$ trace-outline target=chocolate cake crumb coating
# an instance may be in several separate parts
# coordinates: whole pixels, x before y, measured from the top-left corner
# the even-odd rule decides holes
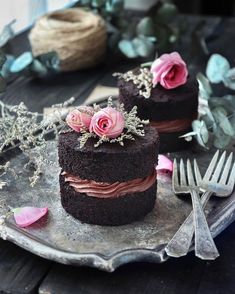
[[[130,111],[135,106],[137,106],[138,112],[138,116],[142,119],[149,119],[150,123],[187,119],[192,121],[197,118],[198,108],[198,84],[195,78],[189,76],[187,81],[185,84],[173,89],[165,89],[159,84],[151,90],[151,95],[148,99],[139,94],[139,90],[133,81],[126,81],[122,78],[118,80],[119,94],[119,102],[124,104],[125,110]],[[175,132],[160,133],[160,143],[159,152],[164,153],[178,151],[191,147],[194,141],[187,141],[184,139],[179,137],[193,130],[189,125],[183,130]],[[133,73],[138,73],[139,69],[133,69]]]
[[[70,214],[81,221],[87,223],[101,225],[109,225],[111,226],[127,224],[142,218],[152,210],[155,204],[157,183],[153,184],[149,189],[143,192],[124,195],[116,198],[99,198],[88,196],[85,194],[76,192],[69,184],[64,182],[64,177],[60,174],[61,199],[63,208]]]
[[[71,132],[60,134],[59,141],[59,163],[63,171],[70,173],[75,176],[77,175],[82,179],[93,180],[97,182],[105,182],[107,183],[122,182],[139,178],[143,178],[151,174],[153,170],[153,166],[157,163],[158,150],[159,146],[159,137],[155,128],[151,127],[145,127],[146,134],[142,137],[135,136],[135,141],[124,140],[124,148],[118,144],[104,143],[95,149],[94,145],[98,140],[94,138],[90,138],[82,149],[79,148],[79,133]]]
[[[166,89],[159,85],[152,89],[150,98],[145,98],[139,94],[139,90],[135,84],[131,81],[127,82],[122,79],[118,80],[119,94],[119,101],[124,104],[126,110],[129,111],[136,105],[138,108],[138,116],[143,119],[148,119],[151,121],[159,121],[181,119],[190,118],[194,117],[197,112],[198,104],[198,85],[196,80],[190,77],[189,77],[186,84],[173,89]]]

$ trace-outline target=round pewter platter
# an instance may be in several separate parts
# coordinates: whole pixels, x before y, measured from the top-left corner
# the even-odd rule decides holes
[[[24,229],[17,227],[12,215],[0,223],[0,237],[10,241],[31,252],[40,256],[60,263],[81,266],[88,266],[111,272],[121,265],[131,262],[144,261],[162,263],[168,259],[164,249],[166,244],[172,237],[191,210],[191,204],[188,196],[176,197],[172,191],[170,175],[158,175],[158,189],[156,205],[153,211],[140,221],[122,226],[111,227],[83,224],[66,213],[61,206],[60,200],[58,176],[60,170],[57,163],[57,142],[49,141],[47,148],[47,157],[54,163],[46,167],[40,180],[34,187],[30,187],[28,178],[30,175],[29,171],[22,170],[26,160],[22,154],[12,155],[11,163],[19,173],[18,180],[8,175],[6,179],[8,183],[0,192],[0,199],[3,204],[0,208],[0,216],[4,216],[12,208],[27,206],[49,207],[49,214],[38,222]],[[212,199],[206,209],[211,229],[215,237],[235,219],[235,192],[230,197],[223,199]],[[206,169],[214,151],[206,152],[189,151],[184,153],[171,154],[171,157],[182,157],[197,158],[202,172]]]

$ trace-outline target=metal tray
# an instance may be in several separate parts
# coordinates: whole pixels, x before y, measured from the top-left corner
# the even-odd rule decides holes
[[[57,162],[57,143],[51,140],[48,144],[47,156],[55,165],[48,165],[44,172],[42,177],[34,188],[30,188],[28,180],[29,173],[23,170],[25,159],[23,154],[12,155],[12,163],[19,172],[19,178],[16,180],[8,176],[11,183],[0,191],[0,200],[7,205],[0,208],[0,216],[6,214],[8,207],[36,206],[41,207],[47,206],[49,210],[49,215],[30,227],[23,229],[17,227],[12,216],[8,217],[5,222],[0,224],[0,237],[10,241],[29,251],[45,258],[66,264],[89,266],[111,272],[121,265],[129,262],[146,261],[160,263],[166,261],[168,258],[164,250],[165,246],[191,210],[191,204],[188,196],[180,198],[175,196],[171,188],[171,179],[165,175],[158,175],[158,191],[155,209],[142,220],[128,225],[113,227],[109,227],[83,224],[66,213],[61,206],[58,181],[59,169]],[[213,235],[217,235],[229,225],[235,218],[235,192],[229,197],[225,199],[213,198],[209,203],[206,210]],[[194,151],[172,154],[172,157],[184,156],[198,159],[200,167],[203,171],[210,160],[214,150],[208,152]]]

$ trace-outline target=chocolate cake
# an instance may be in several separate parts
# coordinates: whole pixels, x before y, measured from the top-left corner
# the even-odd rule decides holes
[[[149,119],[152,126],[157,128],[160,136],[160,152],[162,153],[176,151],[183,149],[191,145],[193,142],[188,142],[184,139],[179,137],[191,131],[191,125],[193,120],[197,118],[198,112],[198,87],[196,79],[192,77],[188,77],[185,83],[174,88],[168,89],[164,88],[159,82],[154,88],[152,84],[151,86],[150,94],[147,98],[142,95],[139,87],[138,89],[138,82],[135,82],[131,79],[126,79],[121,75],[118,80],[119,94],[119,99],[120,103],[123,103],[126,110],[130,110],[135,104],[138,109],[138,116],[143,119]],[[133,75],[139,76],[140,71],[140,67],[132,71]]]
[[[61,167],[60,182],[60,186],[62,206],[70,214],[81,221],[92,224],[105,225],[123,225],[142,218],[153,209],[155,203],[157,183],[155,166],[157,163],[159,143],[159,138],[156,129],[147,125],[144,129],[145,136],[135,136],[134,140],[125,140],[124,147],[117,143],[106,142],[95,148],[97,138],[90,137],[81,149],[81,134],[74,131],[60,134],[58,146],[59,162]]]

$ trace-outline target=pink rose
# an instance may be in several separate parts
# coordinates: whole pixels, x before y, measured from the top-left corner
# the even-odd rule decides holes
[[[115,109],[111,107],[107,107],[103,109],[94,114],[91,121],[90,126],[90,132],[94,132],[95,133],[100,137],[105,136],[109,138],[115,138],[119,136],[123,131],[125,123],[123,114]]]
[[[158,165],[156,166],[156,170],[161,173],[169,173],[171,174],[173,170],[173,164],[172,160],[171,160],[167,157],[161,154],[159,154],[158,157]]]
[[[153,75],[153,79],[152,82],[154,86],[160,83],[164,88],[169,89],[175,88],[186,83],[188,74],[188,71],[185,63],[177,52],[175,52],[168,54],[164,54],[155,60],[152,65],[150,70]]]
[[[73,110],[74,111],[69,112],[66,118],[66,122],[71,128],[77,132],[80,132],[81,128],[88,129],[89,129],[90,123],[94,112],[92,107],[84,106],[80,106]]]

